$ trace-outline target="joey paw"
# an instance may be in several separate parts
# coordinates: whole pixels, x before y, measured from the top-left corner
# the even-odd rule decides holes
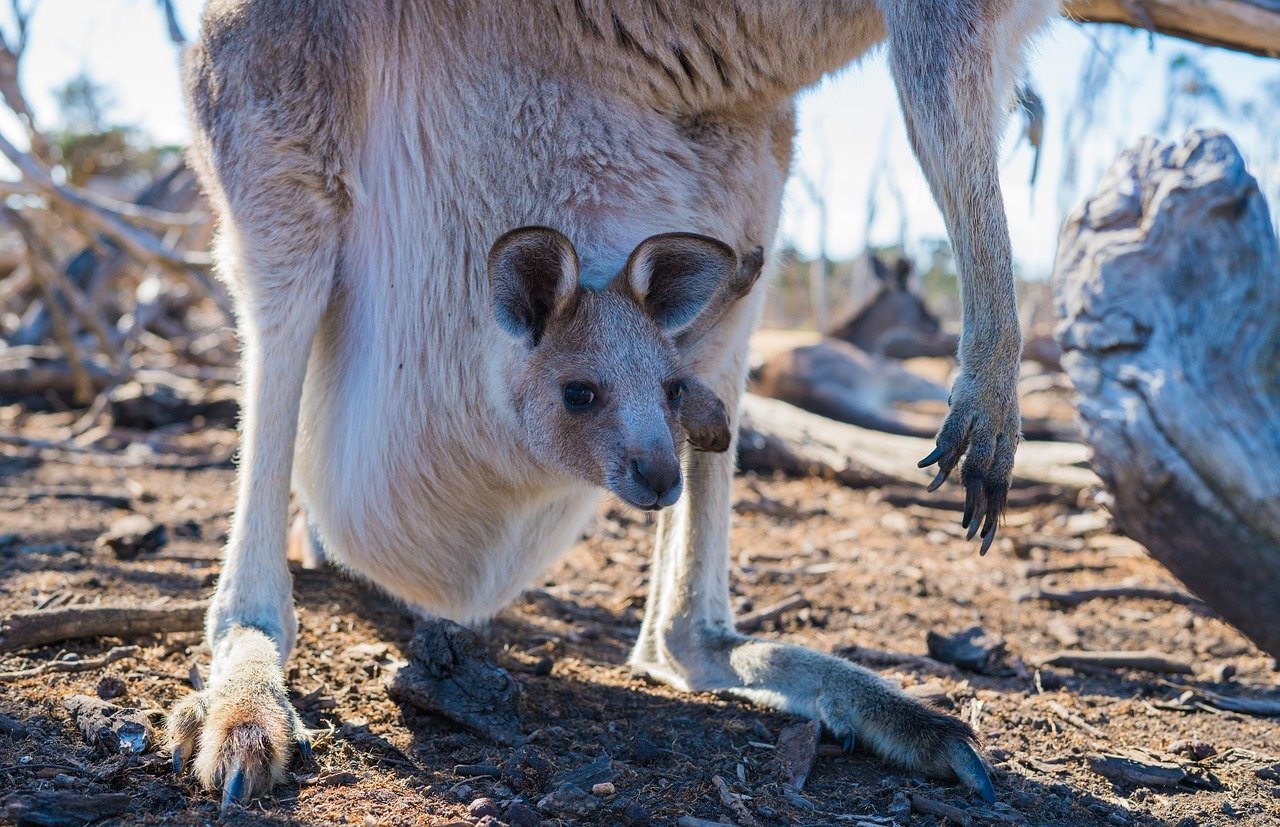
[[[962,458],[961,481],[965,489],[965,503],[961,526],[968,529],[967,539],[981,538],[980,554],[985,555],[995,540],[998,522],[1006,507],[1021,426],[1015,385],[996,385],[962,374],[957,380],[951,395],[951,408],[938,435],[935,449],[917,464],[922,468],[937,464],[938,472],[927,491],[935,491],[945,482]]]

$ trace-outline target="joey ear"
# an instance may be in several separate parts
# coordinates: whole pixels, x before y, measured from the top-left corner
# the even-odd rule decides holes
[[[909,281],[912,274],[913,268],[912,262],[908,259],[904,255],[897,260],[895,267],[895,275],[899,290],[908,291],[909,287]]]
[[[556,230],[544,227],[530,226],[509,231],[495,241],[488,255],[488,275],[494,312],[499,325],[513,336],[534,345],[540,341],[549,318],[566,306],[577,288],[579,265],[575,250],[568,238]]]
[[[672,233],[652,236],[639,244],[630,256],[623,273],[625,284],[660,328],[669,333],[676,333],[694,321],[723,281],[734,272],[737,266],[737,256],[729,246],[713,238],[689,233]]]

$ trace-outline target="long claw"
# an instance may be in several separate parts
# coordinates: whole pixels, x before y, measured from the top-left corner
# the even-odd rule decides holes
[[[946,480],[949,475],[950,469],[944,468],[937,473],[934,479],[927,488],[927,492],[932,492],[938,489]]]
[[[846,753],[851,752],[854,750],[856,742],[855,736],[853,733],[849,733],[843,740],[843,748]]]
[[[182,774],[185,764],[184,748],[180,745],[173,748],[172,757],[172,767],[175,774]]]
[[[225,786],[220,809],[225,812],[233,804],[241,803],[244,797],[246,777],[243,769],[237,762]]]
[[[962,741],[955,741],[950,749],[949,762],[952,769],[963,784],[978,793],[985,803],[992,804],[996,802],[995,790],[983,761],[971,745]]]
[[[935,463],[946,453],[946,449],[939,444],[930,454],[918,462],[918,468],[924,468]]]
[[[984,535],[980,551],[980,556],[984,556],[989,550],[996,536],[995,528],[993,527],[989,532]]]
[[[302,760],[307,761],[313,757],[313,752],[311,744],[309,740],[305,738],[299,738],[296,742],[296,747]]]

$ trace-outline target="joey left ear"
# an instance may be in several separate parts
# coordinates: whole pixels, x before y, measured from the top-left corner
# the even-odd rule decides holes
[[[652,236],[639,244],[630,256],[623,273],[624,282],[658,326],[668,333],[677,333],[695,320],[720,285],[737,268],[737,256],[729,246],[713,238],[689,233],[671,233]]]
[[[536,346],[541,339],[549,318],[566,307],[577,289],[579,263],[573,245],[561,232],[545,227],[530,226],[513,230],[500,237],[492,246],[487,262],[493,308],[497,322],[511,335]]]

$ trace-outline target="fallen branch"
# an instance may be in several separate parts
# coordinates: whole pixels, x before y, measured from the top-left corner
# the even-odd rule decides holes
[[[6,795],[0,805],[0,820],[13,824],[32,825],[81,825],[94,824],[126,812],[134,802],[134,796],[127,793],[113,793],[89,795],[57,791],[40,791],[32,793],[14,793]]]
[[[793,595],[755,611],[742,615],[736,622],[737,629],[741,632],[749,633],[757,631],[767,623],[776,620],[784,614],[788,612],[805,608],[810,605],[808,600],[798,595]]]
[[[1080,395],[1077,405],[1093,452],[1093,465],[1112,497],[1108,508],[1120,528],[1222,617],[1269,654],[1280,657],[1280,440],[1280,367],[1276,344],[1280,339],[1280,248],[1268,206],[1239,151],[1225,134],[1197,129],[1175,144],[1148,139],[1121,154],[1093,196],[1074,212],[1062,230],[1054,278],[1064,364]],[[1191,3],[1208,14],[1227,5],[1218,0]],[[1280,23],[1280,0],[1255,0],[1252,5],[1273,8]]]
[[[1119,669],[1130,669],[1161,673],[1193,674],[1194,670],[1191,664],[1173,659],[1161,653],[1147,650],[1137,651],[1059,651],[1038,659],[1037,664],[1041,666],[1050,666],[1075,667],[1080,666]]]
[[[38,647],[69,639],[106,636],[123,638],[147,634],[199,631],[202,627],[208,606],[207,601],[176,601],[168,604],[145,606],[74,606],[53,609],[20,611],[0,624],[0,652],[9,652]]]
[[[1205,703],[1218,709],[1250,715],[1266,717],[1280,717],[1280,698],[1249,698],[1227,695],[1206,689],[1186,686],[1161,680],[1162,685],[1182,691],[1188,691]]]
[[[1035,588],[1018,593],[1016,597],[1017,602],[1026,602],[1040,600],[1070,607],[1074,607],[1093,600],[1106,599],[1133,598],[1159,600],[1200,608],[1207,608],[1204,602],[1198,598],[1184,591],[1165,587],[1115,586],[1088,589],[1061,591],[1042,588]]]
[[[911,808],[915,811],[928,815],[932,815],[944,818],[951,822],[967,827],[972,824],[972,816],[964,810],[937,800],[924,796],[918,793],[910,793]]]
[[[135,657],[141,649],[137,646],[118,646],[100,656],[70,661],[53,661],[29,669],[6,672],[0,672],[0,682],[4,682],[37,676],[48,673],[76,673],[94,670],[123,659]]]

